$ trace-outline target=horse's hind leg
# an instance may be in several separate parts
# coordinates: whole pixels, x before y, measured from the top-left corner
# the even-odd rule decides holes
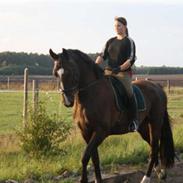
[[[102,181],[101,173],[100,168],[100,164],[98,152],[98,149],[97,148],[93,151],[92,156],[92,161],[94,166],[96,179],[95,183],[101,183]]]
[[[93,132],[86,148],[82,158],[82,172],[81,181],[79,182],[83,183],[87,183],[88,182],[87,175],[87,165],[91,156],[92,156],[92,153],[95,152],[96,149],[100,143],[104,140],[105,136],[102,130],[98,130],[94,132]],[[99,174],[98,177],[99,179]],[[95,154],[94,155],[95,157]],[[98,175],[98,172],[97,173]],[[101,175],[100,176],[101,178]]]
[[[141,182],[142,183],[150,183],[150,178],[152,171],[153,167],[158,164],[158,160],[159,144],[160,134],[158,128],[157,128],[155,123],[151,123],[150,125],[149,123],[150,140],[151,151],[149,165],[148,163],[148,168],[146,174],[143,178]]]
[[[150,133],[151,133],[150,131],[149,124],[148,120],[149,121],[147,117],[140,126],[140,129],[139,127],[138,131],[143,139],[151,146],[150,137],[151,136]],[[159,162],[158,157],[155,161],[154,166],[154,168],[158,176],[159,176],[159,170],[160,172],[158,165],[159,167]]]
[[[151,146],[150,137],[150,132],[148,118],[146,118],[142,123],[139,128],[138,131],[143,139]],[[158,158],[155,163],[155,167],[159,165],[159,163]]]

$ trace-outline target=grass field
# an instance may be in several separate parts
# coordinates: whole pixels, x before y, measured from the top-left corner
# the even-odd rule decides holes
[[[18,143],[18,139],[15,134],[14,128],[21,127],[22,119],[22,103],[23,93],[0,93],[0,166],[0,180],[12,179],[19,180],[30,178],[37,180],[40,182],[51,182],[51,177],[58,175],[67,170],[72,175],[77,175],[80,173],[81,169],[80,157],[84,149],[84,143],[78,130],[73,129],[72,133],[65,142],[61,145],[67,153],[61,156],[55,156],[37,159],[26,156],[19,147]],[[141,165],[147,162],[148,152],[148,145],[141,139],[137,133],[120,136],[113,136],[105,140],[105,142],[100,146],[99,151],[103,170],[107,168],[114,171],[118,165],[122,164],[135,165]],[[170,94],[168,96],[169,101],[168,106],[169,113],[173,121],[173,127],[176,151],[183,152],[183,100],[183,88],[177,88]],[[40,94],[41,101],[45,101],[49,113],[61,114],[66,121],[70,122],[72,117],[71,113],[71,109],[67,109],[60,104],[59,100],[60,98],[58,94],[54,93],[48,93],[44,92]],[[73,182],[70,180],[63,180],[59,182]],[[88,168],[91,169],[91,162]],[[31,103],[31,94],[30,99],[29,103]]]
[[[2,92],[4,93],[0,93],[0,134],[14,133],[16,127],[17,128],[18,128],[22,126],[22,122],[23,102],[23,92]],[[72,116],[71,113],[71,109],[68,109],[62,106],[61,103],[59,94],[55,92],[41,92],[40,91],[39,96],[40,101],[44,102],[47,107],[46,107],[48,112],[52,114],[58,114],[63,117],[65,121],[71,121]],[[30,92],[29,97],[29,109],[31,108],[32,100],[32,95]]]

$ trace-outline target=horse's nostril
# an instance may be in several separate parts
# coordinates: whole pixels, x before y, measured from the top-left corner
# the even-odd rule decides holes
[[[58,77],[58,74],[55,70],[52,72],[53,76]]]

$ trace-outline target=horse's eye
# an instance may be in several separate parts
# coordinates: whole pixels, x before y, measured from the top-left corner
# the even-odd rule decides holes
[[[68,70],[64,70],[64,75],[67,75],[65,76],[69,75],[69,71]]]

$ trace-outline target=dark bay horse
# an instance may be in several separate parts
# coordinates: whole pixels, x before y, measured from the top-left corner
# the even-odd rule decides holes
[[[74,107],[73,117],[80,129],[83,137],[87,144],[87,145],[82,158],[82,168],[81,183],[88,183],[87,174],[87,165],[91,157],[94,166],[97,183],[101,183],[102,181],[99,163],[98,147],[107,136],[115,134],[123,134],[128,133],[128,115],[124,112],[119,112],[116,107],[113,90],[109,81],[104,75],[102,69],[98,66],[84,53],[78,50],[63,49],[62,53],[58,54],[54,53],[50,48],[50,54],[54,61],[53,74],[60,79],[60,88],[63,98],[63,102],[66,107]],[[146,110],[142,112],[139,112],[139,120],[141,123],[138,131],[144,140],[150,145],[151,149],[150,160],[148,166],[147,171],[142,180],[141,183],[149,183],[152,169],[159,166],[158,158],[160,156],[161,163],[160,164],[161,174],[159,174],[161,178],[165,177],[165,169],[173,166],[175,153],[174,152],[174,146],[171,128],[167,110],[167,98],[165,93],[160,86],[149,81],[140,80],[133,83],[141,89],[144,96],[146,104]]]

